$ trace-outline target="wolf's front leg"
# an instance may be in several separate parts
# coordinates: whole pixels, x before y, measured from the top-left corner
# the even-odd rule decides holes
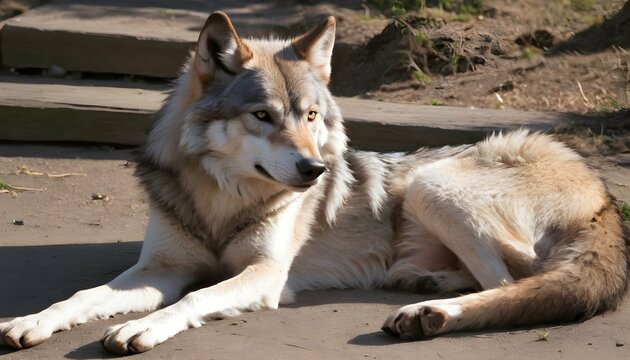
[[[301,208],[302,200],[298,199],[282,209],[276,211],[273,215],[250,226],[230,239],[220,258],[221,266],[236,275],[215,285],[189,293],[178,302],[138,320],[133,320],[121,325],[114,326],[107,330],[102,339],[103,346],[114,353],[127,354],[147,351],[182,331],[192,327],[199,327],[213,319],[234,316],[244,311],[251,311],[261,309],[276,309],[294,257],[307,235],[306,230],[296,227],[296,219]]]
[[[68,330],[72,327],[92,320],[105,318],[118,313],[154,310],[163,304],[172,302],[177,299],[183,289],[191,280],[189,275],[173,273],[168,273],[163,269],[143,269],[136,265],[108,284],[78,292],[67,300],[56,303],[39,313],[17,318],[11,321],[0,324],[0,344],[18,349],[31,347],[37,345],[50,337],[54,331]]]
[[[67,300],[59,302],[36,314],[16,318],[9,322],[0,323],[0,345],[21,349],[34,346],[48,339],[54,331],[67,330],[76,325],[98,319],[106,318],[119,313],[154,310],[161,306],[172,303],[178,299],[186,287],[197,281],[198,272],[206,265],[199,259],[198,251],[191,248],[195,243],[177,236],[179,232],[156,211],[151,211],[146,237],[138,263],[107,284],[78,292]],[[168,266],[178,263],[180,266]]]
[[[151,314],[142,319],[130,321],[124,324],[114,326],[108,329],[102,340],[104,347],[117,354],[129,354],[147,351],[182,331],[192,327],[198,327],[213,319],[238,315],[241,311],[256,310],[264,308],[277,308],[281,291],[287,279],[288,269],[283,265],[274,263],[273,261],[264,260],[248,267],[238,275],[219,284],[190,293],[177,303]]]

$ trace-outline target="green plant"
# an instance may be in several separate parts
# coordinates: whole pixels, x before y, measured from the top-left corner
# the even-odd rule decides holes
[[[421,47],[425,46],[428,42],[429,40],[425,33],[424,33],[421,31],[419,31],[416,35],[416,39]]]
[[[630,205],[624,201],[622,201],[620,207],[620,211],[622,218],[625,223],[630,223]]]
[[[527,46],[522,49],[523,51],[523,55],[526,59],[531,60],[533,59],[534,55],[534,51],[532,47],[528,46]]]
[[[469,13],[460,13],[450,18],[451,20],[459,22],[468,22],[472,19],[472,15]]]
[[[586,25],[590,25],[590,26],[599,24],[602,22],[602,18],[600,16],[596,15],[586,15],[579,17],[577,20],[578,22]]]
[[[595,109],[598,112],[605,114],[609,114],[614,113],[623,109],[624,108],[623,104],[616,99],[611,96],[610,95],[608,103],[599,104],[601,105]]]
[[[452,74],[453,74],[457,73],[458,68],[460,59],[460,56],[453,51],[453,52],[450,58],[450,66]]]
[[[9,184],[2,180],[0,180],[0,190],[11,190],[12,188]]]
[[[446,10],[456,12],[462,14],[479,14],[483,9],[484,5],[482,0],[439,0],[438,5],[442,8]]]
[[[423,72],[418,70],[414,72],[414,78],[419,82],[424,85],[430,84],[432,81],[431,77],[426,74]]]
[[[442,100],[437,98],[432,98],[430,101],[432,106],[443,106],[444,104]]]
[[[379,10],[384,13],[389,14],[393,16],[401,16],[408,12],[413,12],[418,11],[425,7],[426,3],[426,0],[371,0],[370,2]]]
[[[571,6],[575,11],[584,12],[593,10],[594,4],[593,5],[593,0],[571,0]]]

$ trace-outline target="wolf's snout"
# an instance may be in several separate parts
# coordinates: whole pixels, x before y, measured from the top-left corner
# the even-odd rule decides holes
[[[297,169],[300,175],[302,176],[303,180],[308,182],[313,181],[319,177],[326,169],[324,163],[320,161],[307,158],[305,158],[296,163]]]

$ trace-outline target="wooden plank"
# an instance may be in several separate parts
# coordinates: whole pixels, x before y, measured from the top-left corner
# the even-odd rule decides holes
[[[80,110],[84,108],[103,108],[103,112],[108,109],[135,112],[153,113],[158,110],[169,87],[165,85],[155,85],[117,81],[87,81],[32,77],[10,76],[0,76],[0,104],[22,107],[39,107],[54,108],[66,106]]]
[[[549,133],[565,121],[562,115],[552,113],[505,110],[481,109],[389,103],[353,98],[336,98],[344,116],[344,122],[353,146],[361,149],[377,151],[407,151],[416,149],[422,146],[437,146],[452,145],[476,142],[493,132],[512,129],[525,128]]]
[[[129,145],[138,145],[144,142],[146,132],[152,122],[151,113],[124,111],[110,109],[64,106],[55,107],[33,106],[21,106],[1,104],[0,109],[0,140],[17,141],[32,141],[87,142]]]
[[[144,75],[158,77],[175,77],[196,40],[201,27],[209,13],[219,9],[228,12],[242,35],[261,35],[271,33],[286,33],[289,26],[301,19],[295,7],[283,7],[269,2],[220,0],[209,3],[192,0],[169,1],[159,0],[55,0],[50,3],[8,20],[0,31],[2,64],[11,67],[25,67],[48,68],[55,64],[67,70]]]
[[[86,86],[84,82],[63,80],[46,79],[47,83],[38,78],[0,77],[0,128],[0,140],[27,141],[74,141],[137,145],[143,142],[153,113],[158,110],[165,96],[162,85],[139,88],[137,84],[105,81]],[[495,131],[525,127],[541,131],[551,131],[564,121],[563,115],[550,113],[436,107],[410,104],[396,104],[350,98],[337,98],[345,118],[345,124],[353,146],[360,149],[380,151],[401,151],[412,150],[422,146],[439,146],[474,142]]]

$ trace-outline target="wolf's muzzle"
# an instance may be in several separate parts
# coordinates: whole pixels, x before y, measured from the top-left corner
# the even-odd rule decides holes
[[[317,179],[326,169],[324,163],[320,161],[307,158],[305,158],[296,163],[297,169],[300,175],[305,182],[311,182]]]

